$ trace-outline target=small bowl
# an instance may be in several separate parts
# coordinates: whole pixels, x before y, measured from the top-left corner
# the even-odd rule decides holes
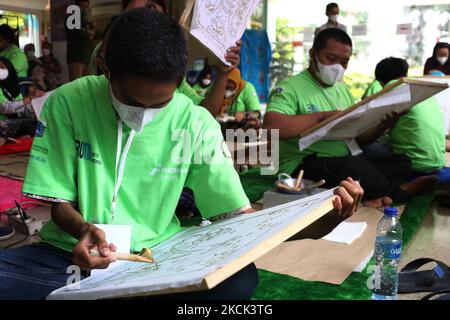
[[[275,185],[280,192],[290,194],[298,194],[302,193],[305,186],[305,183],[302,181],[300,185],[300,190],[297,191],[292,189],[292,190],[285,189],[281,187],[279,187],[279,185],[283,185],[287,187],[291,187],[293,188],[295,186],[297,179],[292,178],[288,178],[286,179],[278,179],[275,183]]]

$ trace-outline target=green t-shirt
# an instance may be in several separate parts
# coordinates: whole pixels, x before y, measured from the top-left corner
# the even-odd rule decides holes
[[[6,49],[0,52],[0,56],[2,56],[10,60],[14,67],[19,77],[27,77],[28,67],[28,61],[26,56],[24,52],[17,46],[13,44]]]
[[[368,97],[377,93],[383,89],[383,88],[379,81],[375,80],[368,86],[368,87],[362,97],[362,99],[364,99]]]
[[[185,78],[184,77],[180,85],[178,86],[176,91],[183,94],[193,101],[193,103],[198,106],[201,104],[204,99],[204,97],[200,96],[187,82]]]
[[[397,123],[389,134],[388,142],[395,154],[405,154],[411,159],[413,170],[420,172],[428,172],[442,169],[445,164],[445,155],[446,151],[445,144],[445,138],[443,116],[439,105],[436,99],[433,97],[416,105],[406,114],[400,117]]]
[[[210,85],[207,87],[206,88],[201,86],[199,83],[197,83],[193,85],[192,88],[196,93],[198,95],[204,98],[206,94],[210,89],[213,86],[211,85]]]
[[[388,135],[388,143],[395,154],[403,154],[409,157],[412,163],[412,167],[414,171],[423,172],[428,172],[442,169],[445,164],[445,142],[444,123],[441,109],[436,99],[432,97],[412,107],[409,112],[402,116]],[[396,80],[387,83],[387,85],[393,84]],[[378,91],[382,90],[381,86]]]
[[[233,115],[239,112],[244,112],[261,111],[261,107],[255,87],[250,82],[246,82],[243,89],[235,101],[228,109],[227,114]]]
[[[334,111],[351,107],[354,103],[354,99],[345,83],[340,83],[328,88],[321,87],[307,69],[297,75],[281,81],[273,91],[270,96],[266,112],[276,112],[288,115],[295,115],[308,114],[317,112]],[[348,149],[344,141],[320,141],[315,143],[300,153],[297,137],[289,140],[280,140],[280,159],[279,172],[284,172],[290,174],[302,163],[302,159],[307,156],[315,153],[319,157],[338,157],[350,155]]]
[[[196,204],[202,214],[206,218],[238,209],[249,203],[224,143],[219,126],[206,109],[193,107],[193,103],[182,94],[175,93],[172,100],[141,133],[136,133],[126,160],[123,180],[118,194],[114,221],[110,215],[116,174],[116,160],[118,128],[118,121],[109,97],[109,82],[104,76],[87,76],[65,85],[56,90],[45,103],[30,156],[30,160],[22,192],[43,199],[62,199],[75,203],[86,222],[106,224],[132,225],[132,251],[138,251],[145,247],[151,247],[169,238],[181,230],[180,224],[174,213],[183,188],[188,187],[193,190]],[[41,230],[41,236],[44,241],[70,252],[77,240],[61,230],[52,220]],[[123,149],[131,130],[124,124]],[[182,162],[174,156],[183,153],[187,160]],[[212,157],[206,161],[199,161],[202,157],[207,157],[213,152]],[[182,136],[186,139],[175,139]]]

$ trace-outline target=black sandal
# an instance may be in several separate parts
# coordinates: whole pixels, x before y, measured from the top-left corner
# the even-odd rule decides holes
[[[420,258],[409,263],[403,268],[399,274],[399,278],[398,293],[434,292],[450,289],[450,269],[446,264],[440,261],[429,258]],[[421,267],[432,262],[438,264],[431,270],[416,271]]]

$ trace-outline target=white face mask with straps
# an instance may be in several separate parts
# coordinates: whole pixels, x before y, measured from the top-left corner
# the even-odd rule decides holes
[[[131,106],[124,104],[117,99],[114,95],[110,85],[110,96],[112,104],[114,108],[123,122],[132,129],[139,133],[142,132],[143,128],[148,124],[153,121],[156,116],[164,110],[164,107],[160,108],[148,108],[148,109],[140,107]]]
[[[329,17],[330,21],[334,23],[338,23],[337,22],[339,15],[332,15],[330,16]]]
[[[342,65],[338,64],[329,65],[325,65],[321,63],[320,62],[317,56],[316,55],[317,65],[317,74],[320,79],[326,84],[332,86],[337,82],[342,80],[346,70]]]

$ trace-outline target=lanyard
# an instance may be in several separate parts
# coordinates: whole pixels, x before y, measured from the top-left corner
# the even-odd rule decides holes
[[[113,221],[115,217],[115,210],[118,192],[120,188],[122,182],[124,171],[126,159],[133,140],[135,135],[135,130],[131,130],[130,134],[125,145],[124,151],[121,156],[123,129],[123,125],[121,120],[119,118],[118,123],[117,150],[116,155],[116,162],[115,171],[116,179],[114,189],[114,193],[112,202],[111,213],[111,220]]]

